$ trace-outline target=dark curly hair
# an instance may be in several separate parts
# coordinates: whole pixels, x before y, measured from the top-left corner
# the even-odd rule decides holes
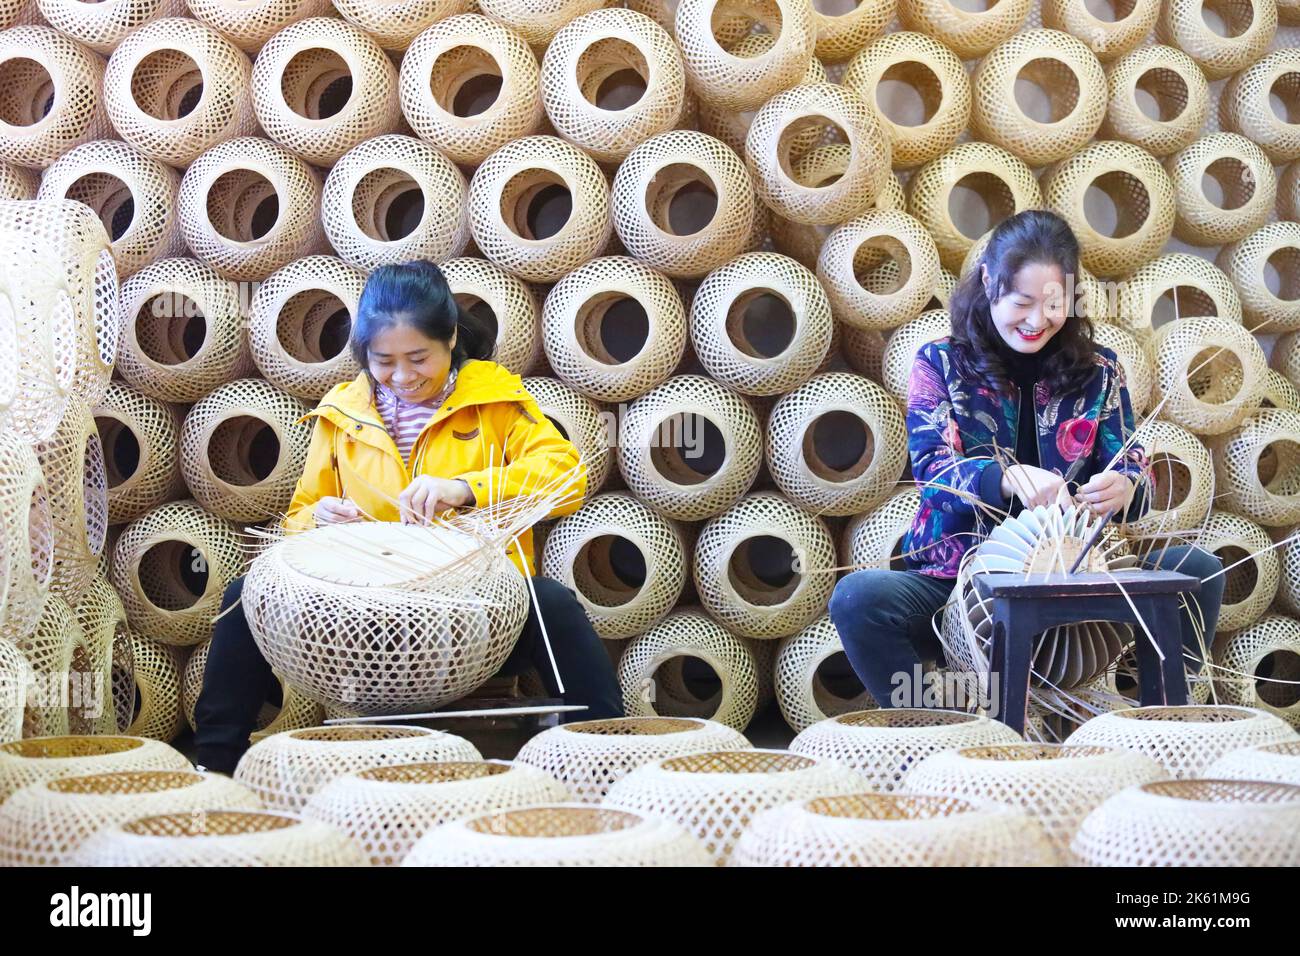
[[[1015,276],[1023,266],[1032,263],[1058,266],[1065,280],[1066,322],[1053,336],[1059,343],[1044,363],[1042,377],[1056,394],[1064,394],[1080,391],[1097,371],[1092,322],[1076,308],[1079,261],[1079,244],[1069,225],[1058,215],[1044,210],[1027,210],[1003,220],[994,230],[981,256],[958,284],[950,299],[951,345],[955,368],[964,379],[991,381],[999,391],[1010,391],[1010,380],[1001,355],[1005,345],[992,320],[989,297],[982,279],[980,265],[986,265],[994,302],[1014,288]]]

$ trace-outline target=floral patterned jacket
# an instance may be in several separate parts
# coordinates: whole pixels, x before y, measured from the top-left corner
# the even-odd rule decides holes
[[[921,495],[921,505],[903,544],[908,568],[938,578],[955,578],[963,554],[991,531],[1001,518],[980,504],[982,475],[986,468],[997,465],[995,453],[1005,462],[1015,449],[1019,414],[1019,393],[1015,386],[1005,395],[984,384],[961,379],[954,367],[949,338],[924,345],[918,352],[910,375],[907,420],[913,476]],[[1134,418],[1121,367],[1113,351],[1097,346],[1097,372],[1082,392],[1055,396],[1044,381],[1035,386],[1039,466],[1081,484],[1108,465],[1143,484],[1150,469],[1142,449],[1134,444],[1119,454],[1134,429]],[[1138,493],[1126,517],[1131,521],[1140,515],[1149,495]]]

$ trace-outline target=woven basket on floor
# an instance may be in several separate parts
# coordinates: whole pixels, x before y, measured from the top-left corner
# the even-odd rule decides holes
[[[1177,47],[1194,59],[1209,80],[1218,80],[1244,69],[1260,58],[1273,42],[1278,22],[1277,3],[1272,0],[1239,0],[1233,3],[1205,4],[1198,0],[1167,0],[1156,25],[1156,40]],[[1214,29],[1203,13],[1207,7],[1219,15],[1224,32]]]
[[[1130,142],[1158,157],[1163,157],[1188,145],[1196,138],[1208,115],[1210,101],[1207,81],[1196,63],[1185,53],[1171,46],[1153,44],[1140,46],[1110,65],[1107,70],[1109,93],[1106,117],[1100,131],[1102,137]],[[1144,101],[1156,105],[1154,116],[1142,105]]]
[[[1108,63],[1126,54],[1145,41],[1154,27],[1160,11],[1160,0],[1134,0],[1105,11],[1113,14],[1113,18],[1097,16],[1084,0],[1046,0],[1042,7],[1043,26],[1068,33],[1082,40],[1103,63]]]
[[[1263,781],[1300,785],[1300,741],[1292,741],[1232,751],[1215,761],[1205,772],[1207,779],[1221,780],[1225,779]]]
[[[816,723],[838,715],[860,712],[876,703],[849,666],[839,634],[828,615],[823,614],[797,634],[781,642],[774,664],[775,696],[786,723],[798,733]],[[830,674],[824,668],[833,661],[838,674]]]
[[[838,226],[826,239],[817,258],[817,274],[827,291],[836,319],[845,325],[860,329],[891,329],[919,317],[939,280],[940,264],[938,250],[934,241],[920,222],[903,212],[877,210]]]
[[[1151,488],[1148,493],[1149,508],[1145,516],[1128,524],[1130,534],[1138,536],[1154,532],[1187,531],[1201,526],[1210,510],[1214,484],[1213,465],[1210,453],[1197,435],[1174,423],[1152,418],[1144,422],[1138,430],[1135,443],[1142,447],[1150,463]]]
[[[1216,246],[1242,239],[1266,222],[1276,200],[1277,182],[1270,159],[1256,143],[1236,133],[1220,132],[1200,138],[1164,161],[1173,181],[1177,214],[1173,235],[1191,245]],[[1208,192],[1206,188],[1211,182],[1216,192]]]
[[[488,321],[495,329],[495,349],[491,359],[518,375],[526,375],[536,366],[542,353],[541,312],[538,302],[528,284],[502,269],[480,258],[462,257],[448,260],[440,265],[448,286],[461,309]]]
[[[1300,728],[1300,651],[1300,621],[1280,614],[1270,613],[1243,629],[1219,638],[1214,645],[1214,661],[1220,668],[1216,682],[1222,702],[1261,710],[1279,716],[1294,728]]]
[[[1300,329],[1300,222],[1279,221],[1267,224],[1239,241],[1225,245],[1216,258],[1216,263],[1230,277],[1240,296],[1245,323],[1253,331],[1282,332]],[[1270,269],[1277,271],[1278,282],[1275,292],[1266,277]]]
[[[104,548],[108,523],[107,484],[104,451],[94,419],[85,405],[78,400],[72,400],[54,435],[32,446],[45,476],[53,523],[53,574],[50,580],[50,592],[73,604],[78,602],[89,586]]]
[[[121,382],[113,381],[100,405],[92,411],[103,447],[107,480],[108,524],[123,524],[134,520],[153,507],[178,497],[183,493],[184,485],[179,466],[179,442],[181,415],[177,407],[150,397]]]
[[[1261,409],[1214,444],[1213,451],[1217,483],[1216,491],[1222,506],[1270,527],[1284,527],[1300,522],[1300,447],[1295,440],[1300,431],[1300,414],[1279,409]]]
[[[1267,362],[1263,349],[1254,336],[1242,326],[1223,319],[1205,317],[1180,319],[1165,324],[1155,333],[1156,371],[1155,400],[1164,402],[1161,415],[1194,432],[1203,435],[1220,435],[1235,428],[1256,411],[1262,398]]]
[[[277,32],[300,19],[331,15],[335,8],[326,0],[226,0],[185,0],[190,15],[212,27],[245,52],[253,55]]]
[[[1278,553],[1264,528],[1248,519],[1223,511],[1213,511],[1193,539],[1198,547],[1215,555],[1224,566],[1224,592],[1217,625],[1218,632],[1229,631],[1251,626],[1263,616],[1277,595],[1280,577],[1280,562]]]
[[[483,13],[521,35],[530,45],[540,50],[548,45],[563,26],[572,20],[601,6],[600,0],[489,0],[477,4]]]
[[[964,59],[978,59],[1022,29],[1031,10],[1031,0],[1005,0],[982,9],[969,9],[944,0],[901,0],[898,11],[901,23],[906,29],[918,31],[932,37],[942,43]]]
[[[853,518],[843,531],[840,547],[840,564],[852,569],[904,570],[903,540],[916,516],[921,500],[919,490],[905,489],[893,494],[878,506]]]
[[[523,380],[523,385],[549,419],[578,450],[587,469],[587,496],[591,497],[598,493],[605,484],[615,464],[614,446],[617,424],[613,416],[603,411],[592,401],[566,385],[551,377],[528,377]]]
[[[191,765],[185,757],[165,743],[147,738],[110,735],[106,736],[70,736],[36,737],[0,744],[0,804],[15,791],[31,784],[58,779],[119,771],[189,770]]]
[[[6,584],[5,600],[0,603],[0,626],[8,639],[15,640],[29,634],[41,616],[48,593],[54,566],[54,523],[47,484],[36,455],[23,439],[6,428],[0,432],[0,514],[6,534],[0,540],[0,580]]]
[[[1282,164],[1300,158],[1300,134],[1295,124],[1281,119],[1270,102],[1274,95],[1283,101],[1284,112],[1293,115],[1300,89],[1296,77],[1300,53],[1294,46],[1273,51],[1232,77],[1222,92],[1219,108],[1224,127],[1245,136],[1265,153],[1272,162]]]
[[[675,15],[675,33],[692,89],[704,100],[735,111],[755,108],[783,90],[793,87],[804,74],[813,55],[816,39],[812,5],[794,0],[774,0],[770,3],[743,2],[721,7],[717,0],[680,0]],[[713,24],[726,14],[739,15],[762,25],[777,39],[771,48],[758,56],[744,57],[733,55],[720,43]]]
[[[1114,322],[1129,331],[1154,355],[1155,320],[1162,306],[1176,319],[1212,317],[1234,324],[1242,324],[1241,300],[1228,276],[1207,259],[1185,253],[1167,253],[1152,260],[1133,272],[1118,290]]]

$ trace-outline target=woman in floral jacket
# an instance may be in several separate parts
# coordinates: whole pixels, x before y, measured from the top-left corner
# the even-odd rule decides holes
[[[914,685],[922,661],[939,662],[944,657],[931,620],[948,600],[963,555],[1006,517],[1022,508],[1078,500],[1097,514],[1132,520],[1145,511],[1148,464],[1141,448],[1132,442],[1133,414],[1121,367],[1114,353],[1093,343],[1091,322],[1072,308],[1069,278],[1079,274],[1077,241],[1066,222],[1050,212],[1030,210],[1003,221],[994,231],[979,263],[961,280],[950,301],[952,336],[920,348],[911,371],[907,415],[912,472],[921,494],[921,505],[903,544],[907,570],[859,570],[839,581],[829,609],[851,664],[880,707],[918,705],[922,690]],[[1224,581],[1217,558],[1201,549],[1171,546],[1153,554],[1148,566],[1172,567],[1203,579],[1197,621],[1183,621],[1184,646],[1199,658],[1201,634],[1213,637]]]

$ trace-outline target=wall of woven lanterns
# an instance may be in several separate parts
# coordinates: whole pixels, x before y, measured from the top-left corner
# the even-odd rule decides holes
[[[1300,726],[1300,695],[1255,678],[1300,676],[1299,547],[1264,550],[1300,523],[1300,20],[1294,4],[1184,0],[1000,0],[987,4],[930,0],[601,0],[400,2],[296,0],[85,3],[33,0],[0,6],[0,633],[39,674],[82,654],[112,687],[112,720],[38,708],[4,718],[30,734],[89,727],[171,737],[185,724],[186,660],[207,642],[224,587],[247,568],[247,531],[285,510],[304,457],[310,427],[299,420],[330,386],[357,373],[346,339],[366,273],[382,264],[424,258],[442,263],[460,304],[495,323],[498,361],[512,369],[589,461],[588,503],[538,536],[540,568],[575,590],[617,662],[629,715],[718,719],[740,730],[776,699],[793,729],[872,704],[844,660],[825,602],[846,567],[894,567],[912,511],[902,404],[915,348],[948,332],[947,297],[999,219],[1032,206],[1057,210],[1079,235],[1099,338],[1122,357],[1139,413],[1160,409],[1141,429],[1155,465],[1156,507],[1133,538],[1181,531],[1231,564],[1219,653],[1221,699],[1271,710]]]

